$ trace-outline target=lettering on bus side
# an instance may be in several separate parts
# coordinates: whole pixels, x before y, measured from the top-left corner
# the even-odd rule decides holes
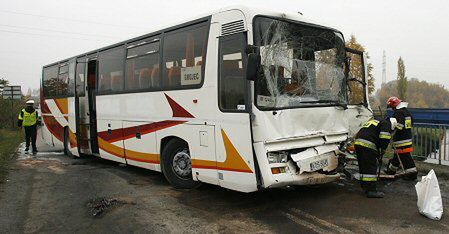
[[[201,66],[194,66],[192,67],[185,67],[181,68],[181,85],[196,85],[201,83]]]

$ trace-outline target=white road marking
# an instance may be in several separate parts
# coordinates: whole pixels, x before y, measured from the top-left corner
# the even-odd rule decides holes
[[[292,212],[296,215],[294,218],[289,217],[289,219],[300,224],[320,233],[330,233],[328,232],[337,233],[354,233],[354,232],[334,224],[310,214],[296,208],[291,208],[293,209],[288,210]],[[312,222],[307,221],[300,218],[305,218],[312,221]],[[319,226],[321,226],[325,228],[329,230],[326,230]],[[287,214],[291,216],[293,215],[289,214]],[[330,230],[332,231],[327,231]]]
[[[293,215],[289,213],[284,212],[283,214],[289,219],[294,222],[311,230],[320,233],[330,233],[330,231],[325,230],[314,224],[298,217]]]

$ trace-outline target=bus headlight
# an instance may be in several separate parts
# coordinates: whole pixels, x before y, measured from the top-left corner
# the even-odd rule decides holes
[[[288,153],[284,151],[281,151],[277,152],[271,152],[267,153],[268,162],[271,164],[274,163],[286,163],[288,159]]]

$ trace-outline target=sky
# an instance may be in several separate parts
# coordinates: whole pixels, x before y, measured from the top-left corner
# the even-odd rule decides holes
[[[385,49],[386,55],[387,82],[397,78],[397,61],[400,56],[404,59],[407,77],[441,84],[449,89],[449,61],[447,57],[449,50],[449,2],[445,0],[282,0],[228,0],[224,1],[200,0],[165,0],[161,1],[143,0],[16,0],[12,1],[0,0],[0,78],[7,78],[12,85],[22,85],[23,93],[29,88],[39,88],[42,66],[63,59],[151,32],[162,27],[204,14],[210,13],[224,7],[235,5],[253,6],[285,12],[300,12],[306,17],[330,24],[343,32],[346,39],[352,34],[365,46],[370,56],[370,61],[374,66],[374,75],[376,79],[376,87],[380,87],[382,79],[382,56]]]

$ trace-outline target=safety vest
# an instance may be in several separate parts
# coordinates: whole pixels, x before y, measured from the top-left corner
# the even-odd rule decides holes
[[[22,120],[22,126],[26,127],[35,125],[36,124],[38,120],[37,118],[37,114],[36,109],[34,112],[30,113],[29,113],[24,109],[22,109],[23,116],[22,118],[22,115],[19,115],[19,120]]]

